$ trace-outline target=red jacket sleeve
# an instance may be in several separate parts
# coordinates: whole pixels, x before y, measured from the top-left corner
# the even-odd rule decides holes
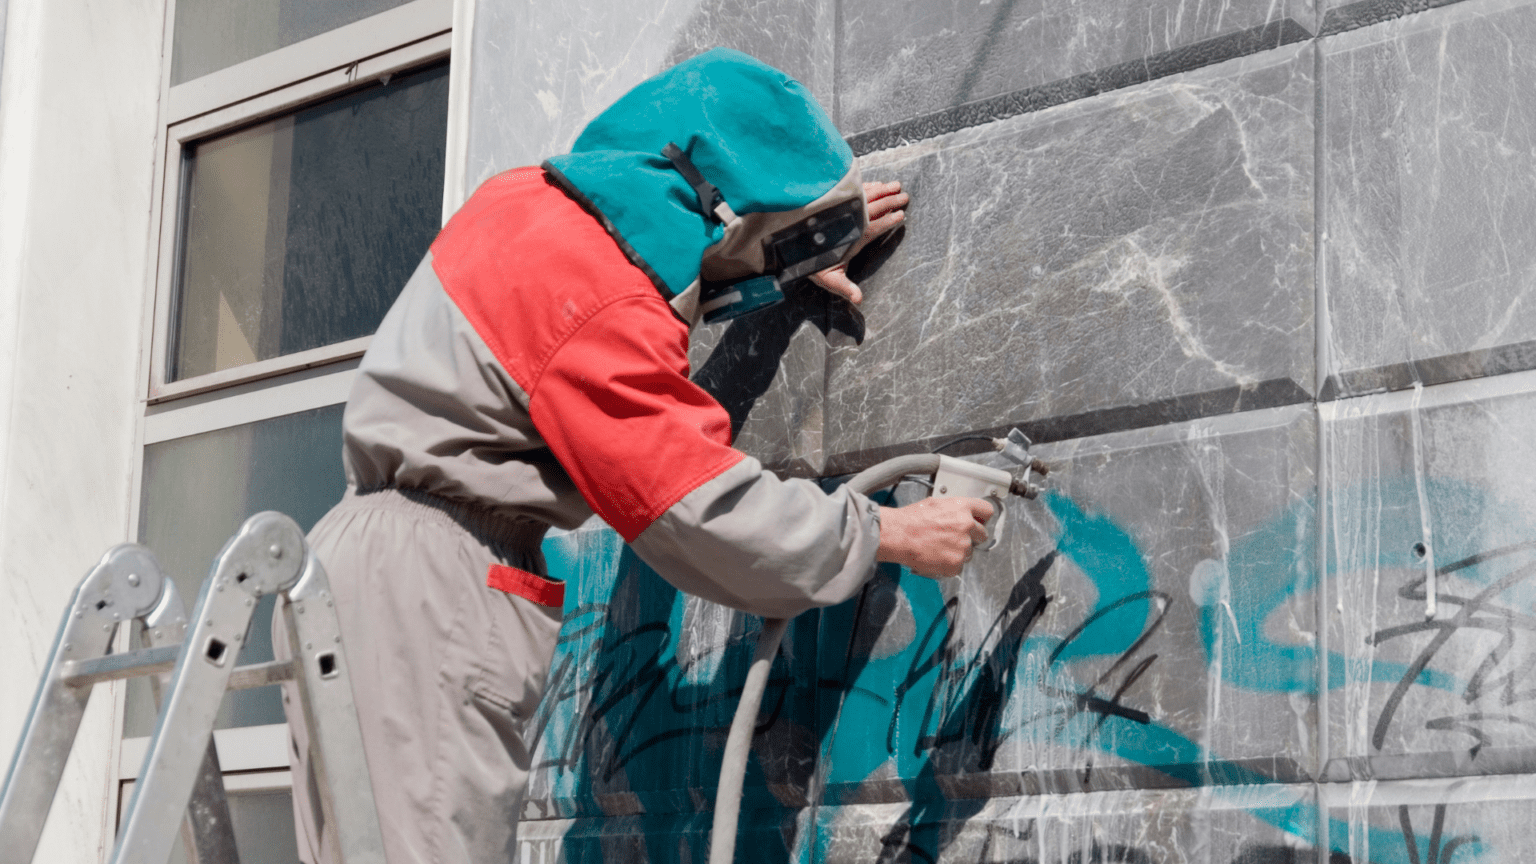
[[[730,422],[723,408],[688,379],[687,329],[640,270],[633,265],[595,219],[550,182],[540,169],[517,169],[488,180],[454,216],[432,246],[433,266],[444,288],[507,373],[524,390],[535,429],[569,474],[590,508],[631,541],[682,496],[737,463],[743,455],[730,448]]]
[[[737,463],[744,456],[730,446],[730,419],[724,408],[688,378],[687,329],[659,296],[619,299],[588,319],[551,357],[529,394],[531,419],[593,510],[630,542],[683,496]]]

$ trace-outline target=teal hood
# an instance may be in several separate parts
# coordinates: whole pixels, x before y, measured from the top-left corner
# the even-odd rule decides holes
[[[786,74],[738,51],[715,49],[684,62],[636,86],[596,118],[581,133],[569,154],[550,158],[543,166],[552,178],[594,215],[686,321],[696,320],[700,283],[734,283],[774,269],[770,239],[840,203],[843,211],[856,210],[860,232],[865,224],[861,185],[852,152],[819,104],[803,85]],[[707,213],[696,188],[663,150],[674,143],[706,182],[717,188],[725,206]]]

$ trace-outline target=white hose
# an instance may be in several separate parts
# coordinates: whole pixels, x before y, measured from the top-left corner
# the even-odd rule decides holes
[[[764,624],[725,745],[712,824],[709,864],[732,864],[746,765],[757,717],[770,671],[790,619],[766,619]],[[933,474],[938,470],[939,458],[938,454],[915,454],[886,460],[854,476],[845,485],[853,491],[867,495],[910,474]]]

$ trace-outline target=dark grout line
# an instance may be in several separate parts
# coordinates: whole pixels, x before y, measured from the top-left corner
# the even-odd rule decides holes
[[[849,136],[847,140],[856,155],[860,156],[1051,107],[1311,39],[1313,34],[1289,18],[1245,30],[1065,79],[937,111],[887,126]]]
[[[1356,2],[1328,10],[1319,29],[1319,37],[1325,37],[1400,18],[1416,13],[1457,3],[1462,0],[1360,0]]]
[[[827,459],[823,476],[836,476],[857,472],[894,456],[929,452],[935,447],[965,435],[1002,436],[1016,426],[1038,444],[1096,436],[1115,432],[1157,427],[1174,423],[1311,402],[1313,398],[1301,385],[1290,379],[1278,378],[1268,380],[1246,389],[1238,386],[1160,400],[1142,405],[1101,409],[1070,416],[1020,421],[962,433],[958,432],[885,446],[834,454]],[[972,446],[959,446],[945,450],[948,455],[971,455],[989,450],[985,442],[977,442]]]
[[[1527,371],[1536,369],[1536,341],[1526,341],[1508,345],[1331,374],[1326,379],[1318,397],[1319,402],[1401,390],[1411,389],[1416,382],[1429,386]]]

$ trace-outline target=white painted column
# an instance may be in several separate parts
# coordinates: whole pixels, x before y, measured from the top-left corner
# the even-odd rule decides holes
[[[138,374],[149,267],[151,204],[165,0],[9,0],[0,79],[0,753],[9,760],[65,603],[75,584],[108,546],[132,536],[130,491],[142,386]],[[35,860],[81,862],[104,860],[114,826],[116,718],[112,692],[103,688],[93,700]]]

